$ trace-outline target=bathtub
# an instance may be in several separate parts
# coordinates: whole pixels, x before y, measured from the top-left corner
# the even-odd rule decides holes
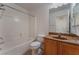
[[[30,48],[29,44],[34,40],[30,40],[26,42],[25,42],[15,46],[16,47],[13,47],[9,49],[9,47],[6,51],[5,49],[0,51],[0,55],[22,55]]]

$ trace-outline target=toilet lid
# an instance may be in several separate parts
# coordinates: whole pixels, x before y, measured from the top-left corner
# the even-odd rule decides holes
[[[41,43],[37,41],[33,42],[30,44],[32,47],[40,47]]]

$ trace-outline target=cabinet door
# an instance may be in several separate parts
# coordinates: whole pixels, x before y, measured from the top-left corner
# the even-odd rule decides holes
[[[49,39],[44,39],[44,54],[47,55],[56,55],[57,53],[57,41],[56,41]]]
[[[57,44],[57,46],[58,44],[57,49],[58,47],[57,52],[58,55],[62,55],[62,42],[59,42],[58,40]]]
[[[66,43],[62,43],[62,54],[65,55],[79,55],[79,46],[77,45],[70,44]]]

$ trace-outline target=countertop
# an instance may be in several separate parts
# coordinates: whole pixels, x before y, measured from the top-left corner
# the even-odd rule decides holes
[[[52,40],[57,40],[57,41],[66,42],[66,43],[76,44],[76,45],[79,45],[79,38],[78,37],[62,36],[68,39],[66,40],[59,39],[59,38],[57,39],[57,38],[53,38],[56,37],[57,35],[47,35],[47,36],[45,36],[44,38],[52,39]],[[53,36],[55,36],[53,37]]]

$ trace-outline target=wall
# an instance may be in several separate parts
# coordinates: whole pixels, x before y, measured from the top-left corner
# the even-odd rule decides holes
[[[49,28],[49,6],[43,6],[35,10],[33,10],[30,12],[36,16],[35,21],[36,19],[36,34],[43,34],[47,35]]]
[[[74,19],[71,19],[71,25],[72,23],[71,29],[71,33],[73,33],[79,36],[79,4],[78,4],[74,6],[73,11],[73,17],[72,18]]]

